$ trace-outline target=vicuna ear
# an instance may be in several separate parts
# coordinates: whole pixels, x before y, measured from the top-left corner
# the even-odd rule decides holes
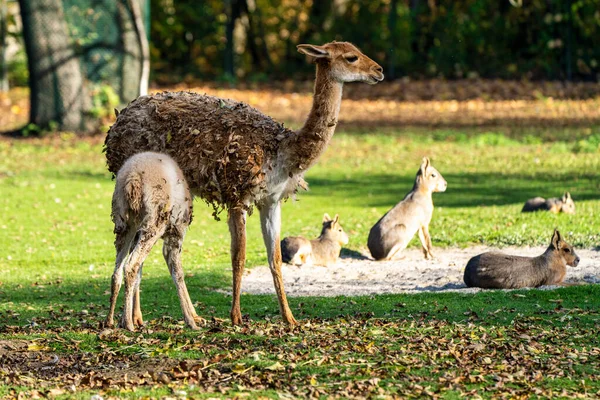
[[[308,44],[301,44],[297,46],[297,50],[301,53],[310,56],[314,58],[331,58],[330,54],[326,49],[321,46],[319,46]]]
[[[325,213],[323,217],[323,223],[331,221],[331,217],[327,214],[329,213]]]
[[[556,229],[555,228],[551,241],[552,246],[556,249],[560,249],[561,236],[558,230]]]
[[[426,157],[424,157],[422,161],[422,163],[420,167],[420,174],[424,176],[426,176],[426,171],[429,166],[430,166],[430,162],[428,158]]]

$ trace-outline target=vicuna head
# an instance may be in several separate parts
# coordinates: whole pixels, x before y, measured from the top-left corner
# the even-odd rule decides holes
[[[430,161],[427,157],[423,157],[422,163],[418,172],[416,176],[415,187],[429,192],[444,192],[447,187],[447,183],[438,170],[431,165]]]
[[[327,67],[331,78],[336,81],[341,83],[350,82],[364,82],[370,84],[376,84],[384,79],[383,68],[364,54],[352,44],[347,42],[335,42],[335,41],[321,46],[306,44],[301,44],[297,46],[298,51],[311,57],[321,66]]]
[[[575,253],[573,246],[568,243],[564,241],[561,235],[557,229],[555,229],[551,241],[550,247],[555,255],[563,259],[567,265],[574,267],[578,265],[580,259]]]
[[[342,227],[339,222],[339,217],[337,213],[333,219],[325,212],[323,219],[323,225],[320,238],[327,239],[338,243],[342,245],[347,244],[349,240],[347,235],[344,231]]]
[[[562,202],[560,211],[564,213],[571,214],[575,214],[575,204],[571,197],[570,193],[569,192],[565,192],[561,199]]]

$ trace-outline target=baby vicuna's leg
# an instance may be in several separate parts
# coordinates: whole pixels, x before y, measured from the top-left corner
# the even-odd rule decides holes
[[[160,233],[145,231],[138,231],[139,237],[134,248],[129,257],[124,270],[125,284],[125,302],[120,324],[122,328],[134,331],[133,313],[135,290],[136,292],[136,282],[138,278],[142,264],[150,252],[153,246],[160,237]]]
[[[198,326],[196,325],[196,321],[200,322],[203,320],[197,315],[192,303],[185,283],[182,265],[181,256],[183,237],[176,234],[165,236],[163,247],[163,255],[167,263],[174,283],[176,287],[185,322],[191,329],[198,330]]]

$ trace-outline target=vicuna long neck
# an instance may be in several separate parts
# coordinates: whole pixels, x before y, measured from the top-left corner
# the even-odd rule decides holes
[[[301,128],[284,143],[286,164],[289,174],[295,174],[310,168],[324,151],[334,132],[337,124],[341,101],[343,84],[332,80],[329,75],[329,65],[317,63],[317,70],[312,108],[303,127]]]

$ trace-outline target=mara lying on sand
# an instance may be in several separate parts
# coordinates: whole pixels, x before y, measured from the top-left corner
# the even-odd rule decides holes
[[[558,230],[554,230],[550,245],[544,253],[537,257],[527,257],[508,255],[497,252],[489,252],[478,255],[469,260],[464,273],[464,282],[469,287],[508,289],[513,289],[529,287],[538,287],[544,285],[550,285],[561,284],[565,278],[567,265],[576,267],[580,260],[571,245],[563,240]]]
[[[389,211],[371,228],[368,239],[368,247],[373,257],[377,260],[391,260],[404,250],[414,235],[418,232],[426,260],[433,257],[431,240],[428,229],[434,209],[432,198],[432,192],[445,192],[447,183],[442,176],[431,164],[428,158],[424,158],[416,177],[413,189],[406,195],[404,199]]]
[[[182,172],[172,158],[164,154],[147,152],[136,154],[127,160],[117,174],[115,189],[112,202],[112,217],[116,236],[115,245],[117,254],[115,268],[112,278],[110,311],[106,319],[106,326],[113,326],[113,319],[118,295],[124,276],[125,283],[124,309],[120,325],[129,330],[134,330],[134,325],[143,325],[139,293],[143,263],[154,245],[161,237],[164,241],[163,254],[176,287],[186,324],[193,329],[198,329],[196,322],[203,320],[197,315],[189,296],[184,280],[181,258],[182,245],[187,228],[192,218],[193,199]]]
[[[545,211],[549,211],[553,213],[560,213],[575,214],[575,204],[569,192],[565,192],[561,198],[553,198],[545,199],[541,197],[537,197],[527,200],[523,207],[522,212],[532,212],[541,210]]]
[[[343,245],[348,243],[348,237],[339,222],[339,216],[336,214],[333,220],[328,214],[324,214],[321,234],[317,239],[311,240],[301,237],[287,237],[281,242],[282,258],[284,262],[296,265],[310,264],[327,266],[336,262],[341,251]]]

